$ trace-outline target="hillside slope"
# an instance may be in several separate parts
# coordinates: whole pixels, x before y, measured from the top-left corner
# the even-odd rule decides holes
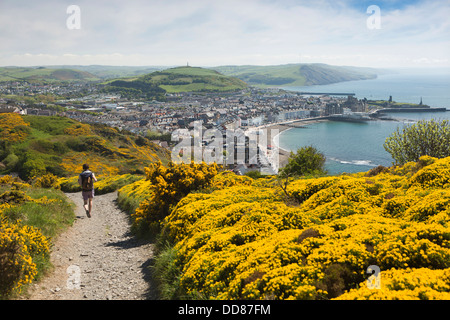
[[[18,172],[21,178],[26,180],[32,177],[50,173],[60,177],[77,175],[80,171],[82,163],[89,163],[94,172],[99,176],[103,175],[108,176],[119,174],[142,172],[143,167],[158,161],[167,162],[170,157],[169,151],[152,143],[146,138],[125,132],[120,132],[114,128],[99,124],[94,125],[84,124],[68,118],[59,117],[22,116],[15,114],[0,114],[0,174]]]
[[[289,65],[265,66],[224,66],[212,68],[226,75],[236,77],[251,85],[262,86],[298,86],[321,85],[354,80],[363,80],[376,78],[376,69],[349,67],[342,67],[323,64],[287,64]]]
[[[164,70],[170,67],[156,66],[118,66],[96,65],[90,65],[86,66],[82,65],[60,65],[58,66],[46,66],[47,68],[56,69],[69,69],[82,71],[87,72],[101,79],[114,79],[130,77],[138,77],[152,72]]]
[[[163,101],[165,93],[193,92],[224,92],[240,90],[247,87],[247,84],[236,78],[223,75],[213,70],[195,67],[179,67],[155,72],[137,78],[108,81],[102,91],[118,93],[130,97],[155,98]]]
[[[100,79],[96,76],[87,72],[83,71],[62,68],[58,69],[53,69],[41,67],[0,67],[0,81],[17,81],[15,80],[23,81],[21,80],[30,81],[46,81],[50,82],[59,81],[95,81]]]
[[[242,81],[236,78],[224,75],[216,71],[197,67],[178,67],[151,74],[143,77],[146,80],[158,85],[169,93],[178,92],[201,91],[233,91],[245,88],[247,85]]]

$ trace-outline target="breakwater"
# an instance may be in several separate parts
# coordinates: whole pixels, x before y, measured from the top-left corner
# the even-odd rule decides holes
[[[386,108],[377,110],[376,113],[402,113],[406,112],[408,113],[427,112],[443,112],[450,111],[445,108],[429,108],[423,107],[425,108]]]

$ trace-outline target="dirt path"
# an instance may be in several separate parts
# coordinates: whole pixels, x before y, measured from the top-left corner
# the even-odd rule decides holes
[[[80,193],[66,194],[76,205],[76,214],[77,218],[72,227],[58,238],[52,250],[51,261],[54,267],[54,271],[44,279],[30,288],[27,299],[38,300],[128,300],[156,299],[150,279],[149,266],[153,256],[153,245],[135,239],[129,232],[128,216],[116,206],[117,193],[95,196],[92,218],[87,218],[84,209]]]

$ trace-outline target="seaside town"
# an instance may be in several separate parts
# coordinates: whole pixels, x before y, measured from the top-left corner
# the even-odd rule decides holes
[[[276,89],[249,88],[241,91],[228,93],[190,93],[166,94],[167,102],[149,101],[130,101],[126,99],[121,99],[120,95],[110,95],[98,93],[94,85],[79,83],[62,85],[58,84],[43,84],[39,85],[23,82],[5,82],[0,84],[0,95],[4,96],[9,95],[20,96],[25,98],[10,100],[0,97],[0,113],[9,110],[24,114],[47,115],[58,115],[65,116],[88,123],[102,123],[139,134],[144,134],[148,131],[164,133],[170,133],[177,129],[192,127],[194,121],[202,121],[206,128],[214,127],[232,130],[239,128],[247,128],[299,119],[313,118],[338,114],[360,114],[370,111],[367,101],[357,99],[352,96],[304,95],[300,93]],[[79,97],[47,103],[27,103],[27,97],[35,97],[40,95],[53,94],[57,96],[65,96],[80,92]],[[54,108],[59,106],[64,108]]]
[[[217,129],[223,132],[224,140],[226,131],[249,131],[262,128],[276,129],[280,132],[291,127],[304,125],[303,121],[318,121],[328,119],[347,121],[366,121],[376,114],[381,106],[370,104],[367,99],[358,100],[352,93],[318,94],[294,92],[273,88],[265,89],[250,87],[240,91],[216,93],[201,92],[167,93],[165,102],[153,101],[131,101],[118,95],[100,93],[96,86],[90,83],[36,84],[25,82],[2,82],[0,86],[0,97],[14,96],[16,99],[0,98],[0,112],[14,112],[22,114],[48,116],[58,115],[68,117],[84,123],[100,123],[142,135],[165,136],[165,139],[154,139],[155,143],[171,150],[175,144],[173,139],[166,138],[180,129],[192,130],[196,122],[202,123],[202,129]],[[284,150],[271,151],[275,149],[272,136],[267,144],[259,145],[256,159],[249,159],[248,150],[245,163],[234,164],[233,169],[240,174],[250,170],[263,171],[268,168],[268,173],[278,172],[279,166],[286,163],[289,154]],[[68,99],[45,102],[40,101],[39,97],[47,96],[68,97]],[[207,140],[203,142],[203,147],[208,144]]]

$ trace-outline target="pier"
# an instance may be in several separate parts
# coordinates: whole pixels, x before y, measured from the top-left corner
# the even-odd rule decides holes
[[[450,111],[445,108],[430,108],[432,107],[425,108],[427,107],[421,108],[405,108],[400,107],[396,108],[389,108],[379,109],[373,112],[376,114],[385,113],[392,113],[411,112],[443,112]]]

